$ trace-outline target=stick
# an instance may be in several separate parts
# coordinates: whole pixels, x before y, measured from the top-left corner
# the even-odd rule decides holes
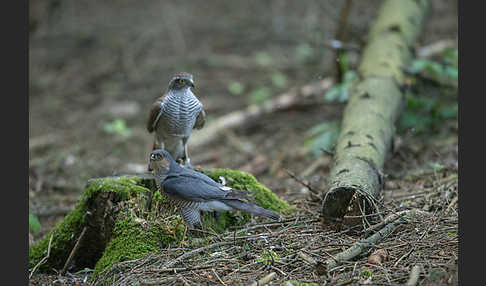
[[[319,191],[314,190],[310,184],[306,182],[299,178],[289,170],[287,169],[285,169],[286,173],[292,178],[296,181],[304,186],[310,191],[315,194],[318,195],[320,194]]]
[[[456,203],[458,200],[458,196],[457,196],[453,198],[445,211],[446,214],[450,214],[449,213],[452,208]]]
[[[166,264],[162,269],[166,269],[176,264],[185,259],[193,256],[201,252],[205,251],[214,247],[222,246],[232,244],[235,242],[231,241],[232,242],[225,241],[227,242],[222,241],[224,242],[219,242],[208,245],[204,247],[199,248],[186,253],[171,261]]]
[[[30,280],[32,276],[39,267],[46,262],[50,255],[50,253],[51,245],[54,233],[52,233],[50,238],[49,241],[48,246],[47,255],[36,264],[31,272],[29,276],[29,278]]]
[[[313,95],[321,94],[332,86],[333,82],[332,78],[326,78],[318,82],[306,85],[305,85],[297,89],[292,89],[287,92],[280,95],[274,99],[268,100],[261,106],[252,105],[243,110],[234,111],[215,120],[202,129],[203,132],[194,132],[190,141],[189,140],[189,145],[198,146],[206,144],[217,137],[223,131],[243,124],[251,119],[253,120],[262,116],[262,115],[271,113],[288,108],[299,103],[304,99]]]
[[[425,46],[422,47],[417,50],[417,56],[423,58],[430,57],[440,53],[447,49],[454,48],[458,45],[457,44],[456,41],[448,39],[446,40],[442,40],[429,45]]]
[[[60,274],[63,275],[66,273],[67,269],[73,258],[79,248],[80,243],[82,240],[84,236],[87,229],[87,227],[85,226],[82,231],[69,256],[68,257]]]
[[[317,263],[312,257],[306,254],[301,251],[300,250],[297,254],[301,259],[312,265],[316,265]]]
[[[415,265],[412,269],[410,273],[409,279],[406,284],[406,286],[414,286],[417,284],[421,270],[421,266],[419,265]]]
[[[261,286],[265,285],[271,281],[276,275],[276,272],[272,272],[261,279],[250,284],[252,286]]]
[[[385,225],[389,223],[393,222],[400,218],[413,216],[419,213],[423,215],[430,215],[430,213],[415,209],[411,210],[406,210],[395,213],[392,214],[388,216],[381,222],[371,226],[363,231],[366,235],[367,234],[377,229],[379,229]]]
[[[227,286],[221,279],[213,267],[212,271],[216,277],[222,285]]]
[[[327,266],[327,271],[329,272],[335,267],[345,261],[348,261],[362,253],[362,252],[380,241],[384,238],[389,235],[398,227],[400,223],[396,223],[396,221],[390,223],[380,230],[368,238],[362,240],[355,243],[349,248],[337,254],[332,258],[328,259],[325,263]]]

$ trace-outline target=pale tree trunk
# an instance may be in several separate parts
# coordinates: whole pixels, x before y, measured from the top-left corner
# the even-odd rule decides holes
[[[337,143],[327,191],[324,197],[322,209],[323,217],[326,223],[341,222],[345,215],[353,216],[372,213],[378,211],[376,201],[380,196],[383,185],[383,168],[387,155],[391,149],[392,140],[395,130],[395,123],[400,114],[403,107],[405,96],[402,90],[404,83],[404,70],[409,63],[411,56],[410,51],[422,29],[423,24],[428,6],[428,0],[388,0],[383,3],[369,32],[367,45],[364,50],[358,70],[360,76],[350,92],[350,98],[344,111],[340,136]],[[353,221],[347,223],[353,224],[358,221]]]

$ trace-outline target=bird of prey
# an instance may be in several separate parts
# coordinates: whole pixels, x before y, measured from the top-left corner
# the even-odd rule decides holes
[[[221,211],[236,210],[245,211],[253,214],[278,220],[281,219],[279,215],[271,211],[258,206],[252,203],[253,199],[249,197],[245,191],[233,189],[218,183],[206,175],[188,168],[184,168],[178,165],[167,151],[159,149],[151,152],[149,164],[149,170],[153,171],[157,186],[167,197],[170,203],[177,205],[187,226],[193,229],[202,227],[200,215],[200,211]]]
[[[161,149],[167,150],[177,162],[182,161],[182,165],[191,167],[190,160],[187,149],[187,144],[193,129],[201,129],[205,123],[205,112],[202,104],[196,97],[191,90],[194,85],[193,75],[183,72],[175,74],[170,81],[166,92],[153,103],[150,112],[146,127],[149,133],[155,132],[153,148],[152,150]]]

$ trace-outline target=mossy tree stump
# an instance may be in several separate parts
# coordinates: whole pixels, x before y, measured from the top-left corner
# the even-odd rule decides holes
[[[98,178],[88,181],[84,193],[74,209],[41,240],[29,249],[29,268],[31,269],[47,254],[49,239],[53,235],[49,259],[36,271],[43,272],[51,272],[62,269],[83,229],[86,228],[86,232],[69,266],[69,271],[75,271],[87,268],[94,269],[93,278],[102,273],[116,263],[145,256],[181,242],[185,226],[179,215],[174,210],[168,208],[164,196],[157,191],[154,196],[152,211],[147,211],[145,207],[148,196],[151,192],[150,187],[153,183],[152,175]],[[246,191],[254,198],[257,204],[265,208],[284,214],[290,211],[290,207],[285,201],[281,200],[270,190],[255,179],[252,175],[238,171],[223,169],[213,169],[203,171],[217,182],[222,176],[229,186]],[[204,214],[202,218],[204,227],[217,232],[224,232],[228,227],[242,225],[250,221],[250,215],[246,213],[238,213],[229,211],[221,213],[217,219],[211,214]],[[185,239],[190,245],[193,238],[189,232]]]

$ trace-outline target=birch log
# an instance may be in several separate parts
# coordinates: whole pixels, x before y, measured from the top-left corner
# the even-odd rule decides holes
[[[409,63],[411,56],[410,50],[421,31],[428,6],[428,0],[388,0],[384,1],[368,34],[368,42],[364,50],[358,70],[360,76],[353,86],[350,92],[350,98],[344,111],[341,130],[336,147],[327,190],[323,201],[322,212],[325,223],[343,222],[344,215],[353,216],[364,214],[370,214],[379,210],[375,202],[380,195],[383,187],[383,168],[387,155],[391,149],[393,135],[395,131],[395,122],[399,116],[403,107],[405,96],[402,90],[404,85],[404,70]],[[353,224],[358,221],[345,222]]]

